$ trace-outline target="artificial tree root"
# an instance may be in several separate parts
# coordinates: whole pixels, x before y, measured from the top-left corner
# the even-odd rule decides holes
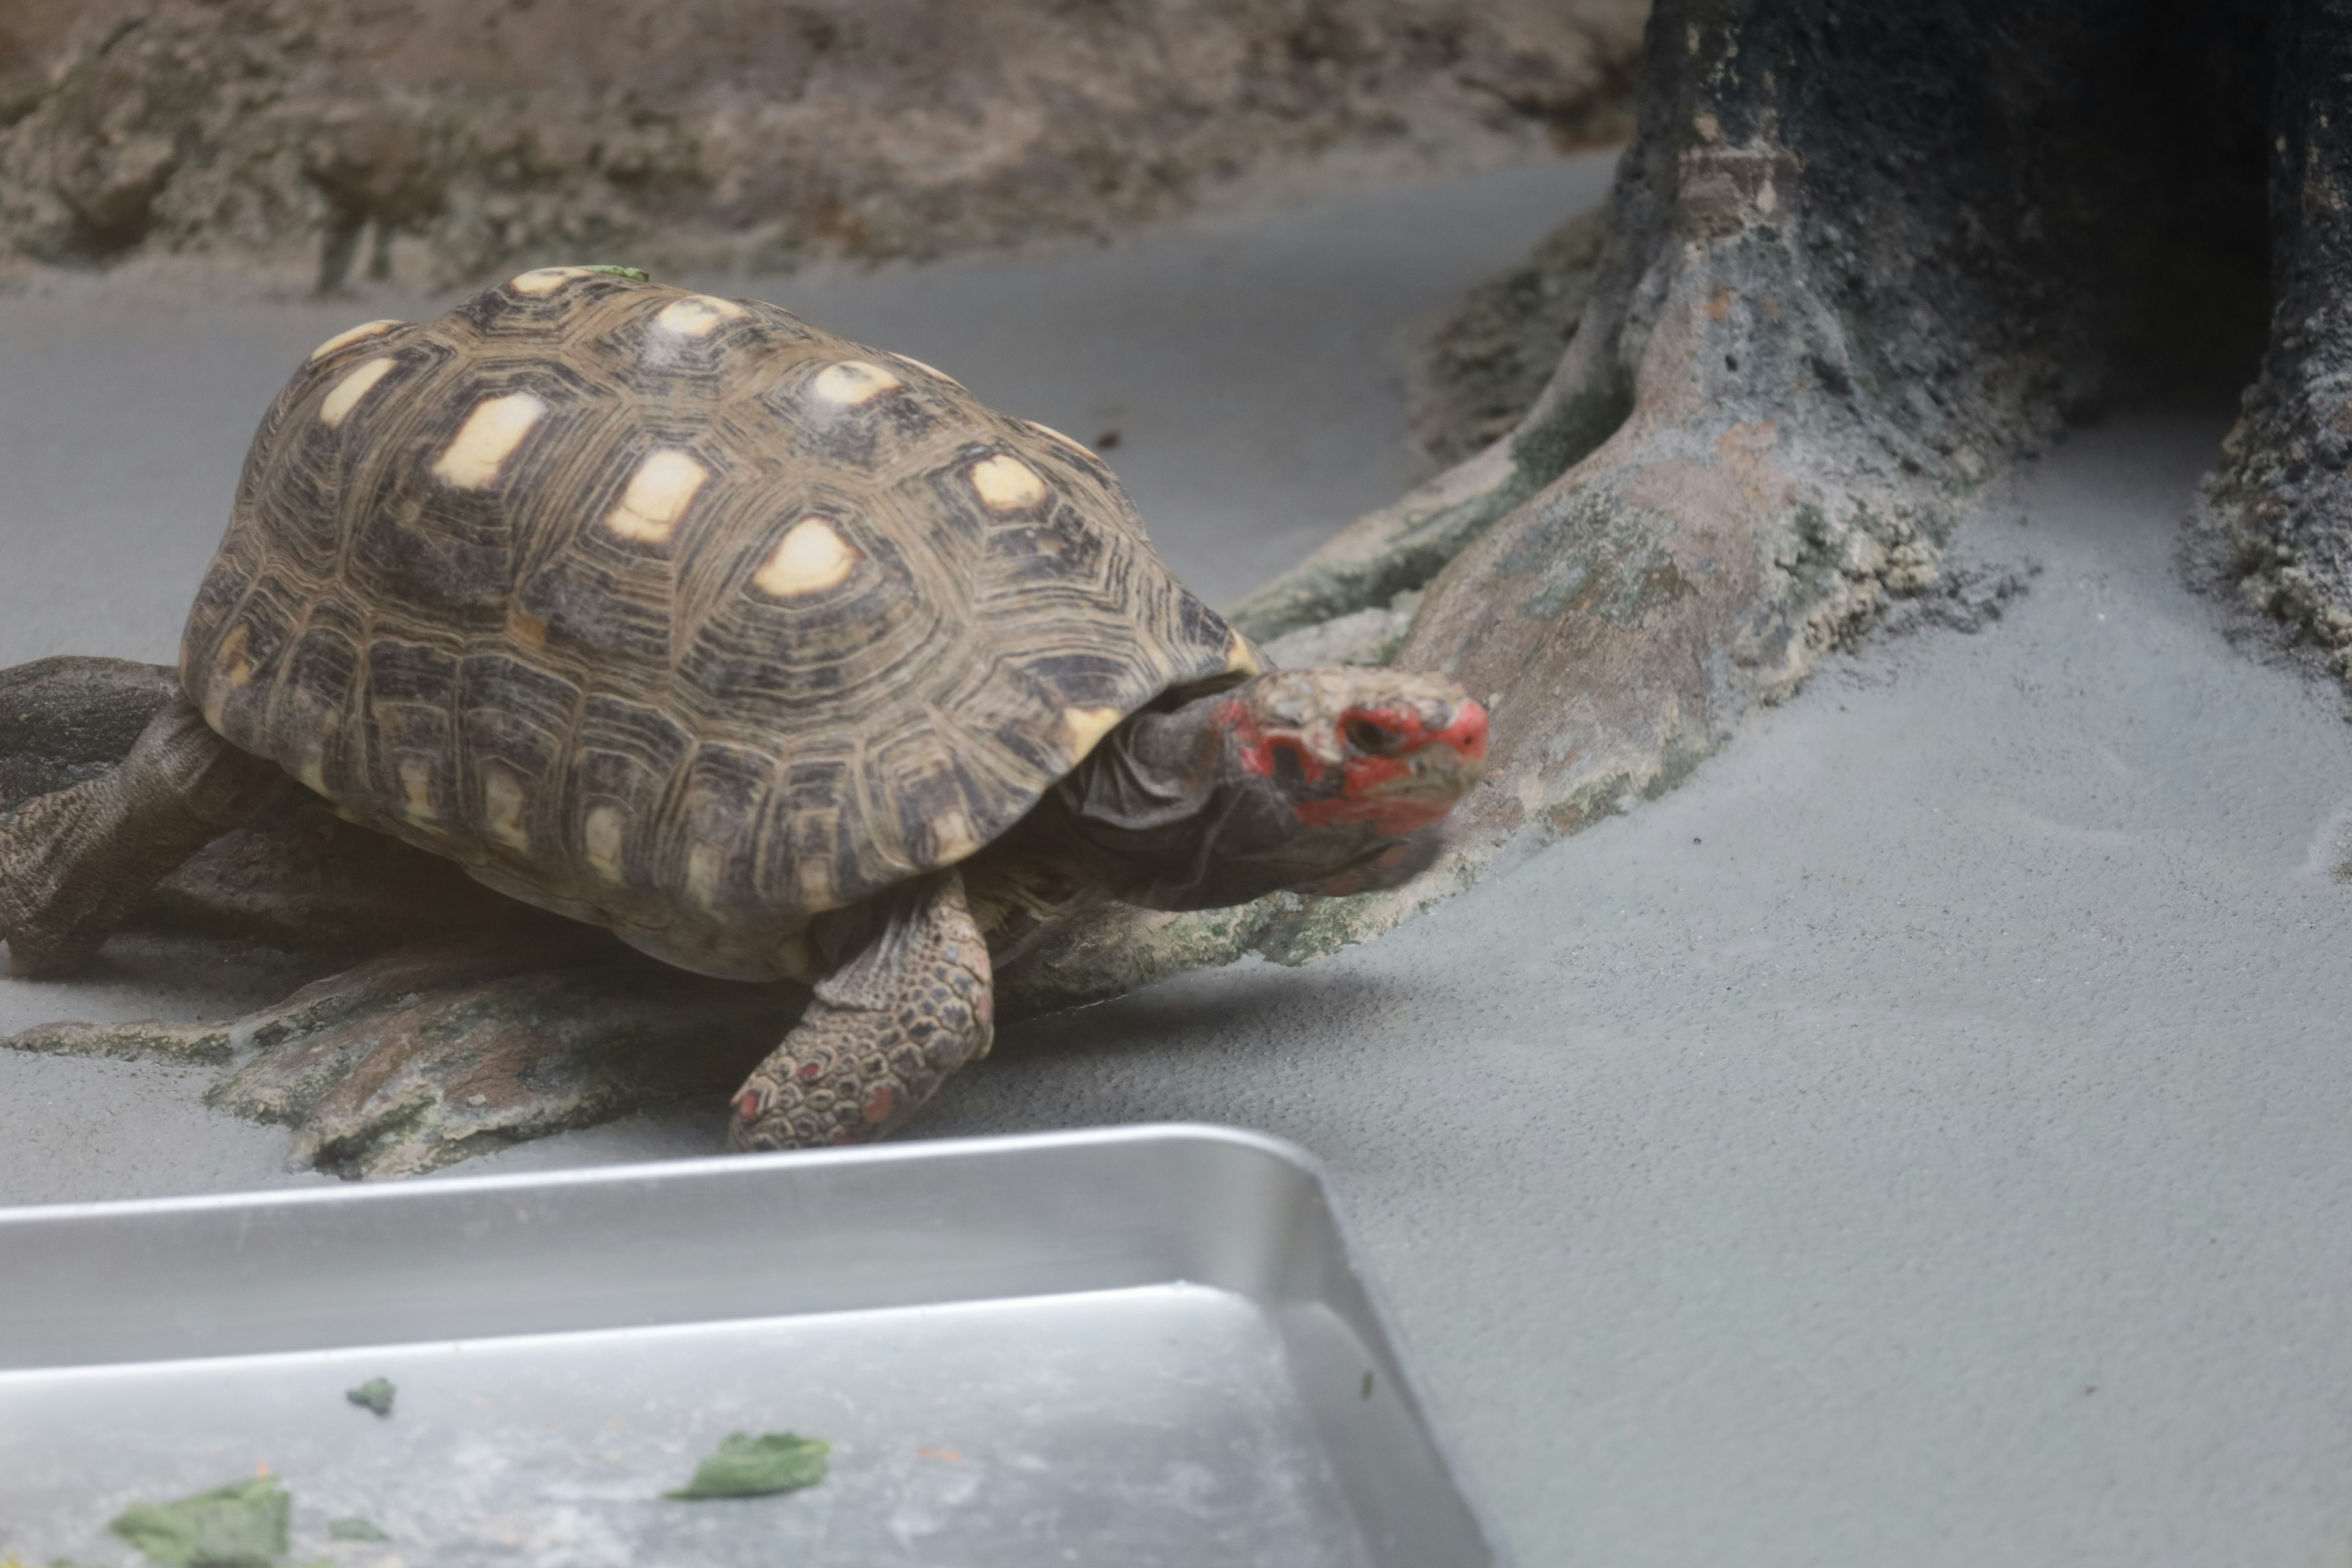
[[[295,1130],[290,1162],[352,1178],[410,1175],[515,1142],[607,1121],[653,1104],[701,1096],[711,1104],[714,1140],[726,1093],[798,1013],[806,993],[793,985],[752,985],[692,975],[633,952],[606,933],[547,917],[526,919],[509,930],[400,950],[307,987],[284,1003],[230,1027],[231,1041],[256,1053],[207,1095],[208,1103]]]
[[[631,951],[605,932],[530,911],[514,911],[503,927],[401,948],[303,987],[280,1004],[229,1022],[46,1023],[0,1041],[16,1050],[235,1068],[205,1094],[206,1103],[294,1131],[289,1164],[362,1179],[414,1174],[513,1143],[611,1120],[647,1107],[691,1098],[710,1105],[714,1150],[728,1093],[799,1015],[808,993],[795,984],[751,985],[689,974]]]

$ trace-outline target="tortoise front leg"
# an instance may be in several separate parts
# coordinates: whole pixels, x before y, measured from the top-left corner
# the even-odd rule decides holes
[[[729,1141],[737,1151],[777,1150],[861,1142],[886,1134],[906,1120],[957,1067],[985,1055],[992,1040],[992,971],[987,947],[966,904],[961,876],[951,869],[916,880],[857,924],[819,935],[842,951],[838,967],[814,988],[814,997],[798,1025],[747,1079],[738,1095]]]
[[[119,769],[31,800],[0,831],[0,935],[9,942],[11,970],[20,975],[63,973],[84,963],[152,886],[224,831],[244,822],[290,782],[274,763],[236,750],[215,732],[186,697],[175,694],[155,712]]]

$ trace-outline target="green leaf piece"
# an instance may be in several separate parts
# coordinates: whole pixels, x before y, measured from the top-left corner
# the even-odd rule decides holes
[[[110,1522],[108,1530],[155,1562],[175,1568],[270,1568],[289,1549],[290,1497],[274,1479],[262,1478],[225,1486],[166,1504],[137,1503]]]
[[[330,1521],[328,1528],[329,1538],[335,1540],[376,1542],[388,1542],[394,1538],[374,1523],[363,1518],[352,1517]]]
[[[583,270],[620,277],[639,283],[649,282],[649,274],[644,269],[629,266],[597,264],[583,264]]]
[[[688,1487],[664,1494],[669,1499],[684,1500],[766,1496],[816,1485],[825,1479],[831,1443],[785,1433],[752,1436],[739,1433],[728,1436],[716,1452],[701,1462]]]
[[[376,1377],[346,1391],[345,1397],[352,1405],[370,1410],[380,1417],[388,1417],[392,1413],[396,1393],[396,1386],[387,1379]]]

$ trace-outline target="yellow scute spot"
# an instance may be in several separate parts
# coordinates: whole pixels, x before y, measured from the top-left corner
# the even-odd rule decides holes
[[[308,358],[312,361],[325,357],[352,343],[384,333],[406,323],[394,319],[383,319],[362,323],[330,337],[312,350]]]
[[[520,605],[509,604],[505,621],[506,631],[511,640],[521,646],[535,649],[544,647],[549,626],[547,618],[526,611]]]
[[[901,379],[880,366],[863,361],[844,361],[827,366],[811,380],[810,393],[821,401],[843,406],[855,406],[905,385]]]
[[[998,455],[973,465],[969,478],[983,504],[992,512],[1008,513],[1034,507],[1045,499],[1047,492],[1045,482],[1037,473],[1015,457]]]
[[[584,847],[590,866],[602,879],[617,884],[623,878],[624,822],[620,809],[605,803],[593,807],[587,815],[583,830]]]
[[[635,471],[620,502],[605,519],[605,525],[614,534],[632,542],[659,545],[668,542],[689,504],[709,478],[709,470],[687,452],[664,447],[650,454]]]
[[[720,847],[709,843],[697,843],[689,849],[687,869],[687,892],[703,909],[715,910],[718,907],[724,861]]]
[[[1065,710],[1062,727],[1073,763],[1087,755],[1103,738],[1122,721],[1124,714],[1116,707],[1087,708],[1072,707]]]
[[[364,362],[344,375],[321,403],[320,414],[320,422],[331,428],[338,427],[359,403],[398,363],[391,356],[379,356]]]
[[[774,597],[792,597],[830,589],[846,579],[855,568],[859,554],[825,520],[812,517],[796,523],[781,540],[769,559],[753,578],[759,591]]]
[[[491,770],[485,782],[485,823],[491,836],[516,851],[528,850],[529,837],[525,824],[524,792],[520,781],[504,770]]]
[[[409,758],[399,763],[398,772],[404,795],[404,811],[412,823],[427,824],[436,819],[437,812],[432,795],[430,768],[422,759]]]
[[[695,295],[673,300],[655,315],[654,325],[658,329],[677,336],[695,338],[706,336],[723,321],[744,318],[748,313],[742,307],[730,300],[709,296]]]
[[[314,750],[305,755],[298,770],[298,779],[313,793],[324,796],[328,794],[323,765],[323,756],[320,752]]]
[[[434,463],[433,476],[458,488],[481,489],[497,479],[499,469],[548,410],[543,401],[531,394],[518,392],[487,399],[476,406],[449,445]]]
[[[240,624],[222,641],[215,657],[215,666],[233,687],[244,687],[249,683],[254,674],[254,667],[247,652],[250,633],[249,626]]]
[[[517,292],[532,296],[546,295],[576,279],[597,276],[583,267],[552,267],[528,271],[516,277],[509,281],[509,287]]]
[[[1227,672],[1249,676],[1254,676],[1262,672],[1262,667],[1258,658],[1248,641],[1237,629],[1231,633],[1225,668]]]

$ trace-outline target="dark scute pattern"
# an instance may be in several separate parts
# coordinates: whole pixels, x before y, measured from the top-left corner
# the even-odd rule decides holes
[[[1073,708],[1132,712],[1175,689],[1229,679],[1230,630],[1166,572],[1108,468],[1032,426],[994,415],[945,376],[820,331],[776,306],[745,300],[694,335],[656,322],[687,291],[594,275],[536,294],[489,289],[438,320],[362,339],[302,364],[260,425],[222,549],[197,595],[184,644],[184,681],[231,740],[299,772],[352,816],[449,855],[553,908],[607,921],[634,942],[712,973],[769,973],[807,920],[967,855],[1017,819],[1070,764]],[[433,468],[481,402],[520,391],[547,410],[478,486],[448,484]],[[819,516],[856,554],[838,583],[757,585],[787,531]],[[684,452],[703,476],[649,526],[611,522],[650,457]],[[1047,489],[1038,504],[999,514],[974,489],[973,465],[1001,456],[1026,464]],[[814,377],[846,359],[881,365],[902,384],[845,407],[811,396]],[[388,354],[395,366],[329,427],[320,406],[352,367]]]

